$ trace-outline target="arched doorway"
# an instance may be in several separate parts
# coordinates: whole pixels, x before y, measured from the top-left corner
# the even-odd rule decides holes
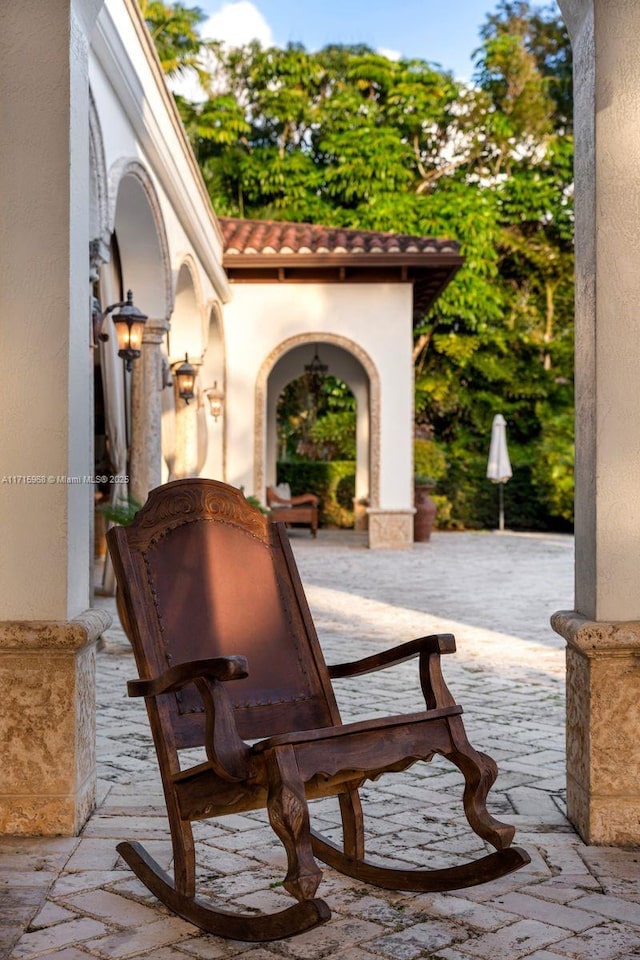
[[[356,474],[355,499],[367,500],[372,507],[378,506],[379,497],[380,419],[380,382],[377,369],[365,351],[356,343],[346,338],[324,332],[302,334],[288,339],[278,346],[263,363],[256,382],[255,490],[264,495],[265,486],[276,483],[277,442],[277,404],[279,396],[287,383],[304,374],[304,368],[312,359],[316,344],[330,372],[349,386],[356,400]]]

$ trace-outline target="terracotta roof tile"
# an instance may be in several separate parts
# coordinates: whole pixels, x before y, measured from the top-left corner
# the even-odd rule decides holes
[[[249,254],[262,254],[266,256],[276,254],[359,254],[366,253],[374,255],[387,254],[458,254],[459,246],[455,241],[382,232],[342,228],[332,228],[314,224],[255,220],[220,217],[219,222],[223,234],[225,256]]]

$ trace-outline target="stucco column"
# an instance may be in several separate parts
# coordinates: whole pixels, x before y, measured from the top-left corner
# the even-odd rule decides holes
[[[567,641],[568,808],[570,818],[587,841],[603,843],[640,843],[640,270],[640,57],[640,5],[634,0],[560,0],[572,37],[575,58],[576,200],[576,611],[555,615],[552,625]]]
[[[109,620],[88,610],[90,599],[90,520],[93,507],[93,364],[90,350],[88,40],[102,0],[25,0],[3,5],[0,39],[0,76],[2,129],[11,133],[0,138],[0,316],[4,330],[0,360],[3,415],[0,421],[0,740],[5,746],[0,772],[0,833],[76,833],[93,806],[95,794],[95,735],[94,672],[95,640]]]
[[[148,319],[145,325],[142,343],[141,357],[133,362],[131,393],[130,489],[130,496],[141,505],[146,501],[149,491],[160,485],[162,481],[162,393],[164,381],[162,343],[171,324],[165,319]]]

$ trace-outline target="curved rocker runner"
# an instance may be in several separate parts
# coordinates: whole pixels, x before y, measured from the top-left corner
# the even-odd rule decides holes
[[[440,656],[456,651],[454,638],[447,634],[420,638],[358,661],[326,667],[283,523],[269,523],[236,489],[213,480],[179,480],[155,489],[130,526],[112,528],[107,537],[118,582],[118,610],[134,651],[140,679],[128,682],[129,696],[144,696],[163,782],[174,856],[173,880],[137,842],[121,842],[117,850],[148,889],[174,912],[203,930],[232,939],[267,941],[292,936],[328,920],[329,906],[315,896],[322,876],[316,857],[350,877],[393,890],[446,891],[485,882],[510,873],[530,861],[525,850],[510,846],[515,828],[490,817],[485,798],[498,773],[494,760],[470,746],[461,720],[462,707],[456,704],[442,676]],[[359,785],[386,772],[401,772],[419,760],[428,761],[437,753],[447,758],[464,774],[464,812],[472,830],[497,851],[473,861],[444,869],[395,869],[365,859],[363,815],[358,792]],[[283,887],[298,901],[279,913],[257,915],[226,911],[196,896],[194,842],[191,823],[199,819],[266,808],[272,828],[286,849],[288,868]],[[342,724],[331,680],[370,673],[417,657],[425,711],[354,723]],[[328,796],[338,797],[343,827],[342,848],[310,828],[308,800]],[[208,760],[182,771],[178,750],[204,746]]]

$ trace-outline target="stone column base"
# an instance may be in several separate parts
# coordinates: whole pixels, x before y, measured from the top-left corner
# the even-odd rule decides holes
[[[640,843],[640,621],[610,623],[589,621],[575,612],[560,611],[552,617],[552,626],[567,642],[567,801],[569,818],[587,843],[617,845]]]
[[[368,545],[371,549],[405,549],[413,547],[413,517],[415,512],[414,508],[406,510],[388,510],[377,508],[367,508],[369,540]]]
[[[101,610],[90,610],[71,621],[7,621],[0,623],[0,737],[3,747],[0,769],[0,834],[43,836],[78,834],[95,804],[95,641],[111,622],[110,614]]]

